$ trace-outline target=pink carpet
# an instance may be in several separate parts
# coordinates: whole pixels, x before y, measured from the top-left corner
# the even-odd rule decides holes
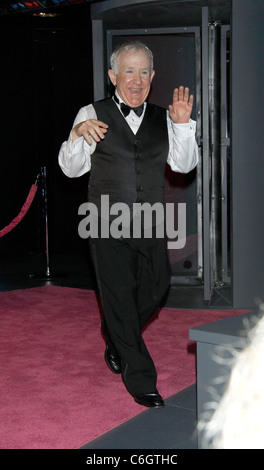
[[[0,293],[0,345],[1,351],[0,362],[1,400],[0,449],[71,449],[78,448],[95,438],[145,410],[142,406],[136,404],[127,392],[119,376],[112,374],[106,366],[103,358],[104,344],[100,331],[100,316],[96,295],[93,291],[71,288],[48,286]],[[163,309],[144,332],[144,338],[156,364],[158,375],[158,388],[164,398],[174,394],[195,382],[195,347],[188,339],[189,328],[244,312],[235,310],[205,310]]]

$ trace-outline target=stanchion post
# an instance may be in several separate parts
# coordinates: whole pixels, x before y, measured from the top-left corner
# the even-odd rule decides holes
[[[47,174],[46,167],[40,167],[40,173],[37,178],[38,181],[41,185],[42,209],[41,215],[45,225],[45,239],[44,243],[45,243],[46,266],[45,273],[31,274],[28,276],[32,279],[37,279],[46,281],[51,279],[50,261],[49,252],[49,248],[48,225],[48,209],[47,186]]]
[[[50,265],[49,242],[48,221],[48,206],[47,183],[47,170],[44,165],[40,170],[40,175],[38,175],[38,180],[41,184],[41,194],[43,203],[42,216],[44,220],[45,226],[45,244],[46,264],[46,268],[45,273],[34,274],[30,274],[30,279],[38,279],[44,281],[51,281],[56,278],[64,276],[64,273],[57,273],[51,272]]]
[[[41,170],[43,186],[43,190],[44,208],[45,229],[45,235],[46,255],[46,277],[50,277],[51,274],[50,269],[49,248],[48,224],[48,214],[47,193],[47,174],[46,167],[42,167]]]

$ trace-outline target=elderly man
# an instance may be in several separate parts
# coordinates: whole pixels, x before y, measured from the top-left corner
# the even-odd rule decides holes
[[[81,109],[77,115],[68,140],[62,144],[59,155],[59,163],[64,173],[70,177],[79,177],[90,170],[89,189],[89,201],[95,204],[99,211],[99,219],[103,224],[102,207],[102,196],[108,196],[110,209],[115,203],[122,203],[131,209],[134,204],[164,204],[163,194],[166,163],[176,172],[187,173],[197,165],[198,151],[195,136],[196,123],[190,119],[193,103],[193,95],[189,96],[189,89],[182,87],[174,90],[172,103],[167,111],[160,107],[146,102],[154,75],[152,53],[145,44],[134,42],[119,46],[111,55],[111,68],[108,73],[110,79],[116,90],[113,97],[96,102]],[[134,236],[131,229],[128,237],[102,236],[102,227],[98,236],[91,237],[90,242],[104,317],[102,323],[102,329],[106,340],[105,359],[108,366],[115,374],[121,373],[124,384],[136,402],[144,406],[159,408],[164,406],[164,402],[157,389],[157,374],[156,369],[142,336],[142,328],[161,306],[170,282],[170,267],[168,258],[166,237],[157,237],[154,229],[151,236],[138,235]]]

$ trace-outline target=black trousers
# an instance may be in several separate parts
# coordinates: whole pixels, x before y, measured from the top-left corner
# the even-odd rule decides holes
[[[166,238],[143,238],[137,239],[123,238],[119,239],[111,238],[90,238],[92,255],[96,272],[99,291],[101,299],[105,325],[112,344],[120,356],[122,376],[125,386],[131,395],[156,392],[157,373],[152,359],[142,336],[142,329],[152,315],[157,312],[168,289],[170,281],[170,267],[168,256]]]

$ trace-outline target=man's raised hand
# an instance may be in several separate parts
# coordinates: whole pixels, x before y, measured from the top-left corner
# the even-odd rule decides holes
[[[169,107],[169,113],[171,118],[174,123],[188,123],[192,112],[193,102],[193,95],[189,95],[189,88],[181,86],[179,88],[175,88],[173,95],[173,103]]]

